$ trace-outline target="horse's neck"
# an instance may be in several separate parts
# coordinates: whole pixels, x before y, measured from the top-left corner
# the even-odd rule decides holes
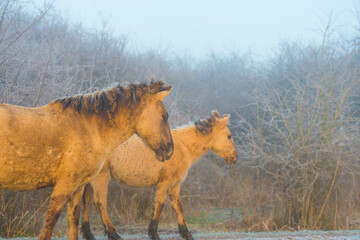
[[[100,119],[97,120],[99,132],[101,136],[106,147],[112,149],[119,145],[125,141],[129,138],[135,133],[136,113],[124,110],[126,111],[120,111],[115,118],[112,123],[105,123]]]
[[[176,133],[175,134],[174,138],[177,138],[185,148],[189,154],[188,159],[188,161],[192,164],[194,163],[202,156],[208,151],[210,150],[209,137],[208,135],[204,135],[196,131],[196,130],[195,126],[191,126],[183,129],[178,129]]]

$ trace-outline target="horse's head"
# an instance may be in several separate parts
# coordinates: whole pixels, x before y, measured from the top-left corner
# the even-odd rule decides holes
[[[149,86],[148,93],[142,107],[135,126],[135,130],[138,135],[146,142],[148,146],[154,150],[156,157],[159,161],[164,161],[170,159],[174,149],[174,147],[170,129],[168,119],[168,113],[162,101],[170,92],[172,90],[172,86],[164,87],[162,82],[158,81],[159,82],[151,82]]]
[[[231,133],[227,125],[230,115],[228,114],[221,116],[216,111],[212,111],[212,116],[206,120],[201,120],[197,122],[197,129],[205,134],[209,135],[209,139],[210,149],[214,152],[220,156],[225,160],[227,164],[234,164],[237,160],[237,153]]]
[[[170,92],[172,88],[171,86],[165,87],[162,81],[154,81],[153,78],[150,84],[130,84],[125,88],[119,85],[109,89],[95,92],[95,93],[62,98],[54,101],[54,104],[61,104],[64,109],[71,108],[79,114],[87,114],[87,120],[89,116],[95,116],[110,126],[117,126],[116,121],[120,121],[120,117],[124,112],[119,110],[122,109],[130,114],[129,118],[122,118],[123,122],[130,126],[140,136],[149,147],[155,151],[158,160],[165,161],[171,157],[174,148],[168,120],[168,113],[162,101]],[[133,134],[134,131],[127,132]],[[129,125],[130,118],[132,121]]]

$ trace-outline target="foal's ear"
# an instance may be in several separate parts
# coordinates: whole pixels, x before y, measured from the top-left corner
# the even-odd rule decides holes
[[[228,124],[228,121],[230,117],[230,114],[224,114],[224,116],[223,114],[219,120],[218,120],[221,124],[226,125]]]
[[[152,94],[152,98],[156,101],[163,101],[167,95],[171,92],[173,87],[171,86],[169,86],[164,89],[156,93]]]
[[[213,117],[218,118],[220,118],[220,115],[217,110],[212,110],[211,112]]]

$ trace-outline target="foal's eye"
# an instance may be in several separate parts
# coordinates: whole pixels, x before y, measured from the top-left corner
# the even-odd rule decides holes
[[[228,139],[231,139],[232,137],[232,135],[228,135]]]

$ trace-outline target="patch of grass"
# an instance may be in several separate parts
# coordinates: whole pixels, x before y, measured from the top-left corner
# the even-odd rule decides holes
[[[217,228],[217,227],[222,228],[223,225],[229,222],[239,222],[242,218],[243,214],[241,210],[240,209],[220,208],[213,208],[205,210],[195,211],[187,215],[186,218],[187,223],[191,224],[197,227],[207,227],[211,226]]]

